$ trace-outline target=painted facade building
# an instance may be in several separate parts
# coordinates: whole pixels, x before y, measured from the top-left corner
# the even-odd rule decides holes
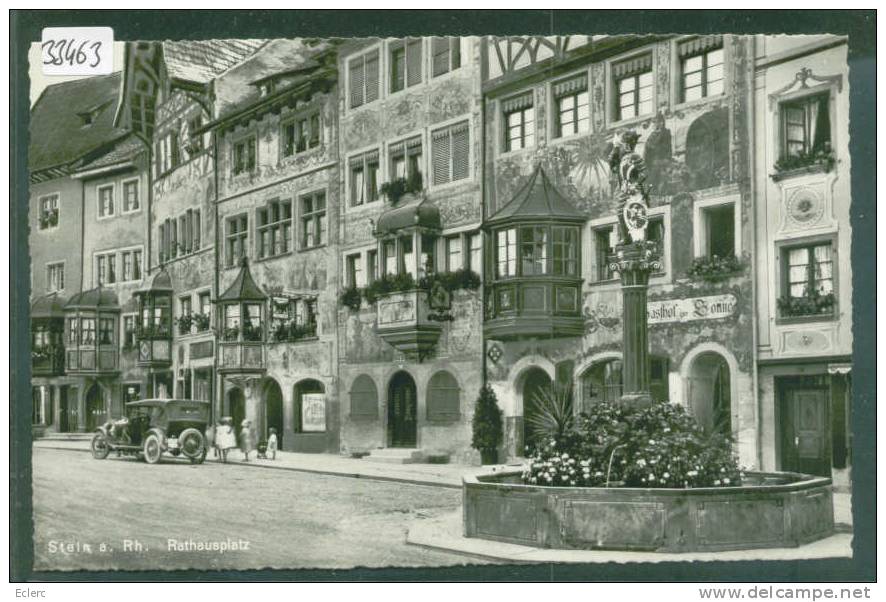
[[[90,430],[120,410],[130,384],[140,379],[123,351],[127,338],[120,310],[131,303],[132,291],[143,282],[146,229],[146,157],[143,147],[125,130],[113,124],[121,80],[120,73],[47,87],[32,109],[31,144],[29,149],[32,280],[31,299],[33,422],[36,429],[69,432]]]
[[[621,396],[622,305],[620,283],[607,262],[616,242],[616,204],[608,159],[615,134],[637,133],[636,151],[644,157],[651,195],[647,238],[660,243],[662,270],[650,276],[648,315],[652,398],[686,405],[706,429],[733,436],[742,464],[756,465],[757,432],[754,389],[753,302],[749,258],[752,244],[748,104],[748,39],[728,35],[697,37],[577,36],[484,39],[485,191],[488,241],[485,316],[487,375],[507,416],[506,453],[519,456],[531,438],[532,401],[550,382],[570,383],[580,407]]]
[[[337,74],[334,54],[328,43],[310,46],[299,40],[274,40],[216,80],[216,115],[211,125],[217,159],[218,296],[215,301],[221,414],[232,416],[236,425],[249,418],[260,439],[266,439],[271,428],[275,429],[281,449],[304,452],[338,452],[339,405],[336,375],[339,187]]]
[[[754,45],[754,139],[757,152],[754,165],[756,256],[758,375],[761,418],[761,462],[764,469],[794,470],[833,477],[836,487],[848,486],[849,473],[852,330],[852,284],[850,211],[849,88],[846,38],[834,36],[758,36]]]
[[[356,297],[359,307],[342,304],[338,313],[338,378],[341,391],[341,453],[363,453],[380,448],[405,448],[446,455],[454,462],[470,459],[470,424],[475,399],[482,384],[482,311],[477,279],[470,275],[482,273],[481,199],[482,165],[482,119],[480,99],[480,41],[476,38],[353,39],[340,46],[338,54],[341,183],[339,213],[341,288]],[[428,295],[432,283],[445,281],[450,285],[436,288],[438,295]],[[361,300],[358,289],[368,288],[379,293]]]

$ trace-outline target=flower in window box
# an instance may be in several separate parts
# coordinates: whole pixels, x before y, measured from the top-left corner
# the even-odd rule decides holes
[[[806,151],[802,151],[798,153],[781,157],[774,165],[775,175],[781,175],[785,173],[810,167],[819,167],[827,172],[831,170],[836,161],[834,154],[828,142],[822,148]]]
[[[780,313],[782,317],[799,317],[808,316],[825,315],[833,313],[835,302],[835,297],[833,293],[824,293],[814,290],[801,297],[796,297],[786,296],[779,299],[777,303]]]
[[[223,339],[226,341],[236,341],[239,336],[239,327],[237,326],[223,328]]]
[[[744,268],[744,264],[740,259],[733,255],[721,257],[715,255],[711,257],[701,257],[694,259],[686,274],[691,279],[714,283],[722,281],[734,276],[742,272]]]
[[[191,333],[191,328],[195,318],[191,315],[182,315],[176,319],[179,329],[179,333],[183,335]]]
[[[210,325],[210,315],[200,313],[196,313],[191,316],[196,327],[197,332],[202,332],[208,330]]]

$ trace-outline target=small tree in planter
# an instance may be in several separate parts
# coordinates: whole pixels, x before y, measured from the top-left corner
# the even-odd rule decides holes
[[[502,410],[498,407],[496,395],[489,385],[485,385],[480,391],[472,422],[472,447],[480,451],[482,464],[496,464],[498,457],[498,448],[503,438],[503,425]]]

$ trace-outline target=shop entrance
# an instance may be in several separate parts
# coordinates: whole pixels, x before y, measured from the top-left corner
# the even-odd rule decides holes
[[[784,470],[829,477],[831,476],[831,445],[828,429],[830,411],[828,389],[824,387],[811,386],[809,382],[791,379],[779,379],[781,447],[781,468]]]
[[[411,376],[405,372],[398,372],[390,381],[388,396],[388,430],[390,446],[410,448],[415,447],[417,443],[417,418],[416,385]]]

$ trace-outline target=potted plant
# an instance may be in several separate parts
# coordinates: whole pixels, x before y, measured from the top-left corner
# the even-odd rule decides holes
[[[189,314],[184,315],[180,316],[176,319],[179,329],[179,333],[182,335],[190,334],[192,325],[194,321],[193,316]]]
[[[193,320],[196,325],[197,332],[202,332],[208,330],[210,325],[210,316],[207,314],[197,313],[193,315]]]
[[[380,191],[383,195],[387,196],[392,205],[397,205],[402,197],[406,194],[417,193],[422,190],[422,176],[420,172],[415,171],[408,177],[397,178],[385,183],[380,187]]]
[[[340,302],[343,306],[347,307],[352,311],[356,311],[360,309],[362,302],[361,290],[355,286],[351,286],[342,291],[340,298]]]
[[[472,447],[480,451],[482,464],[486,465],[498,463],[498,450],[503,438],[503,425],[502,410],[498,407],[496,395],[488,384],[481,388],[477,401],[472,421]]]

